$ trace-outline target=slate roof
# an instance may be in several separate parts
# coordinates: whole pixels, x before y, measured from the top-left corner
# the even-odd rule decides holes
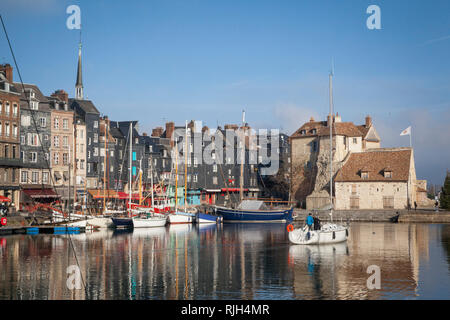
[[[80,108],[86,113],[100,114],[100,113],[91,100],[81,100],[70,98],[69,101],[69,105],[71,109],[75,109],[73,108],[78,107]]]
[[[411,148],[400,148],[398,149],[374,149],[369,151],[358,153],[351,153],[349,157],[337,174],[335,180],[337,182],[378,182],[399,181],[404,182],[408,181],[411,159]],[[384,171],[392,171],[392,178],[388,178],[384,177]],[[368,172],[368,179],[362,179],[361,175],[361,171],[365,171]]]

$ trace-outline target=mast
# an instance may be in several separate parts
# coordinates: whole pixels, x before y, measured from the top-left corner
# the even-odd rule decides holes
[[[177,138],[175,141],[175,213],[177,210],[177,200],[178,178],[178,155]]]
[[[70,162],[71,164],[70,158],[71,154],[70,145],[69,143],[69,153],[68,158],[69,162],[68,165],[68,207],[69,223],[70,221],[70,203],[71,199],[70,184],[70,173],[71,169]]]
[[[242,129],[241,133],[242,137],[241,142],[242,143],[241,148],[241,157],[240,176],[240,201],[242,202],[244,197],[243,193],[244,177],[243,178],[244,170],[244,162],[245,152],[244,154],[245,148],[245,127],[244,129],[245,123],[245,110],[243,110],[242,113]]]
[[[152,204],[152,208],[154,208],[154,193],[153,176],[153,160],[151,156],[150,160],[151,159],[150,169],[151,173],[151,190]]]
[[[187,157],[188,151],[187,132],[187,121],[186,119],[185,126],[185,152],[184,150],[185,156],[185,167],[184,184],[185,182],[184,189],[184,207],[186,211],[187,205]]]
[[[131,216],[131,204],[132,180],[132,122],[130,122],[130,135],[129,158],[130,165],[129,166],[129,196],[130,218]]]
[[[142,159],[140,159],[140,163],[139,180],[139,205],[143,204],[142,203]]]
[[[332,87],[333,67],[329,75],[329,92],[330,114],[329,113],[330,120],[330,211],[331,221],[333,221],[333,143],[332,139],[333,117],[333,102]]]
[[[105,214],[106,208],[106,173],[107,169],[106,166],[107,162],[106,159],[108,151],[107,150],[107,130],[106,125],[107,127],[106,120],[105,118],[104,125],[105,140],[104,145],[105,150],[104,159],[104,164],[103,168],[104,168],[103,187],[103,214]]]

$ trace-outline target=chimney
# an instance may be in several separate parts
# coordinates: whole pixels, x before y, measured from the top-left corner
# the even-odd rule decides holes
[[[62,90],[57,90],[50,96],[55,97],[56,97],[60,99],[62,101],[66,103],[68,103],[68,93],[61,89]]]
[[[171,139],[172,139],[172,138],[174,131],[174,126],[175,128],[174,122],[169,122],[165,124],[166,128],[166,138]],[[171,146],[173,146],[173,142],[171,140]]]
[[[148,136],[149,135],[145,132],[144,131],[142,135],[144,136]]]
[[[341,117],[337,112],[334,120],[335,123],[342,122]]]
[[[164,131],[162,127],[156,127],[158,128],[154,128],[152,131],[152,132],[151,136],[154,137],[161,137],[162,133],[163,135],[163,131]]]
[[[366,116],[365,121],[365,127],[367,128],[371,126],[372,124],[372,120],[370,116],[368,116],[370,115]]]
[[[332,117],[330,113],[327,117],[327,126],[330,127],[331,125]]]
[[[11,65],[9,64],[3,64],[1,65],[0,66],[0,72],[2,72],[4,73],[6,78],[7,78],[8,82],[12,83],[13,81],[13,70]]]
[[[310,120],[310,122],[314,122],[315,121],[314,117],[311,117]]]

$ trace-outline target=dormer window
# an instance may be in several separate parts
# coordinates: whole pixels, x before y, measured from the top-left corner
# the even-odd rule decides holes
[[[364,179],[368,179],[369,177],[369,172],[367,171],[361,171],[361,178]]]
[[[392,171],[388,170],[385,170],[384,173],[384,177],[387,178],[392,178]]]
[[[306,130],[301,130],[300,134],[301,132],[301,135],[305,135],[306,134]]]
[[[312,134],[316,134],[317,132],[317,130],[316,129],[312,129]]]

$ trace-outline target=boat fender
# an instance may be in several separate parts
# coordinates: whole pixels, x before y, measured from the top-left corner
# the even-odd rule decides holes
[[[335,239],[335,231],[333,231],[332,235],[332,239]]]
[[[287,227],[287,231],[290,232],[292,232],[294,229],[293,225],[291,224],[290,223]]]
[[[306,240],[310,240],[310,232],[308,231],[306,235]]]
[[[346,229],[346,237],[348,237],[348,229]]]

